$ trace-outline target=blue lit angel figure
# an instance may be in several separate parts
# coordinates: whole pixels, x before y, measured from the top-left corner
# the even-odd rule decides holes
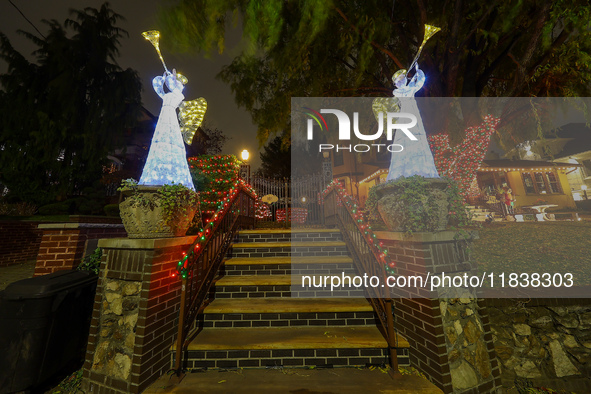
[[[152,83],[155,91],[163,100],[162,108],[157,123],[146,163],[138,185],[157,186],[174,183],[181,184],[191,189],[195,190],[186,157],[186,151],[176,111],[184,100],[183,92],[184,87],[181,76],[177,76],[176,69],[172,73],[167,70],[164,74],[153,79]],[[164,91],[166,85],[168,92]]]
[[[407,177],[418,175],[429,178],[439,178],[431,150],[428,143],[426,134],[418,107],[414,96],[423,86],[425,82],[425,74],[419,69],[418,64],[415,67],[415,74],[409,82],[407,76],[407,71],[403,69],[396,72],[392,78],[395,86],[393,93],[394,96],[400,99],[400,112],[414,114],[417,119],[417,125],[409,129],[417,139],[417,141],[411,141],[403,132],[397,132],[394,138],[393,144],[398,144],[404,147],[403,151],[399,152],[392,152],[389,170],[387,180],[394,180],[403,176]]]

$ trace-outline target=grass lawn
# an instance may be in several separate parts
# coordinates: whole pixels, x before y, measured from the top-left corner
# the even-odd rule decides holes
[[[574,285],[591,285],[591,222],[587,221],[579,222],[562,222],[496,223],[484,227],[479,231],[480,239],[474,242],[472,259],[478,263],[479,272],[510,273],[573,273]]]

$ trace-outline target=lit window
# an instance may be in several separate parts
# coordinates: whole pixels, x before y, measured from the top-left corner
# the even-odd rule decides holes
[[[537,172],[535,173],[534,173],[536,188],[538,193],[541,194],[546,194],[547,192],[546,185],[544,181],[544,178],[542,173]]]
[[[523,173],[523,180],[525,188],[526,193],[531,194],[535,194],[536,192],[533,180],[532,179],[531,174],[527,173]]]
[[[546,173],[548,181],[549,186],[551,193],[561,193],[560,186],[555,174],[551,172],[547,172],[549,173]]]

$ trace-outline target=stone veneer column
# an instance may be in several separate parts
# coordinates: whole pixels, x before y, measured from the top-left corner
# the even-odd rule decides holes
[[[429,379],[446,393],[483,393],[494,392],[501,387],[499,366],[494,353],[493,339],[486,309],[479,304],[475,294],[471,289],[465,288],[440,290],[436,297],[428,289],[408,288],[406,289],[393,289],[395,309],[395,329],[408,340],[411,365],[427,375]],[[430,233],[416,233],[412,235],[396,232],[376,232],[377,237],[388,249],[389,255],[397,264],[397,276],[432,276],[473,274],[476,266],[470,262],[465,248],[471,241],[461,242],[454,239],[456,233],[452,231]]]
[[[99,246],[104,250],[91,324],[89,341],[84,368],[84,386],[87,393],[139,393],[171,367],[171,348],[176,338],[181,287],[179,277],[172,277],[178,261],[194,240],[195,236],[160,239],[100,239]]]
[[[51,223],[49,224],[39,224],[38,229],[43,233],[38,253],[34,276],[38,276],[47,274],[62,270],[68,270],[77,267],[81,262],[84,252],[86,241],[92,239],[120,237],[127,235],[122,224],[100,223]]]

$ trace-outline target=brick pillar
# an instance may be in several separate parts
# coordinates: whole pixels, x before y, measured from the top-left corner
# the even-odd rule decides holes
[[[93,239],[119,237],[127,235],[122,224],[96,223],[52,223],[50,224],[39,224],[38,229],[43,233],[38,253],[34,276],[38,276],[48,274],[56,271],[72,269],[79,265],[84,254],[86,242]]]
[[[195,236],[160,239],[100,239],[99,246],[104,250],[94,307],[86,358],[84,366],[84,384],[86,392],[99,393],[139,393],[160,376],[171,368],[171,347],[176,339],[180,296],[180,279],[171,275],[176,272],[176,264],[194,240]]]
[[[499,366],[495,354],[487,311],[478,302],[476,294],[473,289],[460,287],[441,290],[435,295],[431,293],[429,288],[408,287],[393,289],[395,309],[395,328],[410,344],[410,363],[426,375],[431,381],[446,393],[483,393],[492,392],[501,387]],[[475,265],[470,262],[466,247],[471,241],[459,241],[455,239],[456,233],[451,230],[433,233],[416,233],[412,235],[396,232],[376,232],[377,237],[387,246],[390,257],[397,263],[397,276],[440,276],[444,273],[448,276],[471,274],[475,273]]]

